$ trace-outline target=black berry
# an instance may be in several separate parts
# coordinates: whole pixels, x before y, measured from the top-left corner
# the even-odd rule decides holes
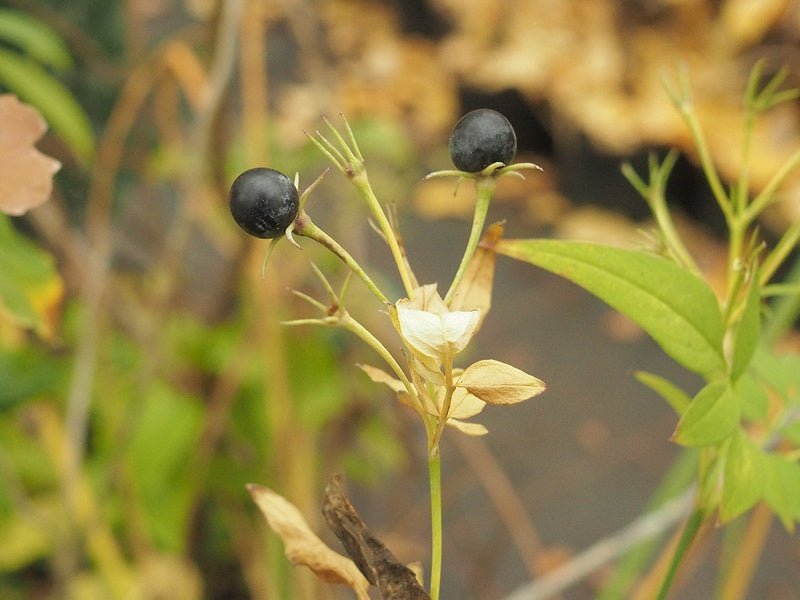
[[[449,141],[449,151],[452,162],[459,170],[472,173],[479,172],[495,162],[509,164],[515,156],[517,144],[515,132],[508,120],[502,114],[490,109],[477,109],[466,114],[457,122],[451,133]]]
[[[299,205],[298,192],[292,180],[279,171],[269,168],[254,168],[243,172],[234,181],[230,189],[229,202],[230,211],[237,224],[249,234],[259,238],[274,238],[281,235],[297,216]]]

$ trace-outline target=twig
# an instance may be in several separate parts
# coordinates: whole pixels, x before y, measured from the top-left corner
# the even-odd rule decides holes
[[[643,541],[659,535],[685,517],[692,508],[696,489],[692,486],[679,496],[665,504],[660,508],[633,521],[615,533],[589,547],[564,565],[544,577],[520,587],[509,595],[505,600],[543,600],[561,592]]]

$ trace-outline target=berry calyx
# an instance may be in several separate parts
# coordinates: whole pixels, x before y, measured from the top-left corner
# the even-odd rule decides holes
[[[499,162],[508,165],[514,158],[517,146],[516,134],[510,123],[502,114],[490,109],[477,109],[466,114],[454,126],[449,139],[449,151],[452,162],[459,170],[470,173],[478,173],[494,163]]]
[[[280,237],[296,218],[299,208],[299,196],[298,191],[291,179],[277,170],[269,168],[252,168],[241,173],[234,181],[231,187],[229,197],[229,207],[234,220],[244,231],[253,236],[264,239]]]

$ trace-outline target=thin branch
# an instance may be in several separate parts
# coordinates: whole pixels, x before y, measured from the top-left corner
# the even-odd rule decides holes
[[[679,496],[656,510],[640,517],[610,536],[594,544],[576,556],[566,564],[543,577],[519,588],[507,596],[505,600],[542,600],[553,596],[565,590],[642,542],[661,534],[680,521],[691,511],[695,497],[695,489],[693,485]]]

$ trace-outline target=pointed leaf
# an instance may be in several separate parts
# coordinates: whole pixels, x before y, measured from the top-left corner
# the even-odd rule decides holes
[[[547,387],[541,380],[514,367],[496,360],[489,359],[476,362],[469,366],[457,381],[456,385],[466,389],[472,394],[481,400],[489,404],[513,404],[523,401],[541,393]]]
[[[731,379],[734,383],[747,368],[755,352],[760,334],[760,314],[761,300],[759,280],[757,271],[751,274],[751,281],[742,315],[735,331],[732,360],[731,361]]]
[[[708,377],[726,370],[722,351],[723,325],[718,303],[711,288],[700,278],[667,259],[646,253],[592,243],[551,240],[501,240],[497,246],[497,252],[538,266],[573,281],[633,320],[649,333],[668,355],[688,369]]]
[[[359,364],[357,365],[373,382],[385,384],[396,393],[401,393],[406,391],[404,384],[399,380],[393,377],[383,370],[379,368],[363,364]]]
[[[483,425],[478,423],[466,422],[455,419],[448,419],[447,425],[450,426],[467,435],[474,436],[482,436],[488,434],[488,429]]]
[[[503,235],[504,228],[502,223],[495,223],[488,228],[470,262],[449,303],[450,310],[457,311],[480,310],[479,328],[491,308],[493,283],[496,260],[496,253],[494,248]]]
[[[725,459],[722,493],[720,505],[720,523],[727,523],[751,508],[763,496],[765,475],[763,467],[763,452],[753,444],[740,429],[732,436],[726,452]]]
[[[692,400],[681,418],[673,435],[673,440],[682,445],[691,447],[713,445],[723,440],[732,434],[739,423],[740,417],[740,408],[738,399],[726,382],[712,382],[704,387]]]
[[[353,589],[360,600],[369,600],[368,593],[369,583],[353,561],[334,551],[325,544],[317,535],[312,532],[299,510],[287,500],[268,488],[255,484],[248,484],[247,489],[267,520],[270,526],[282,539],[286,556],[294,565],[306,565],[323,581],[348,585]]]
[[[636,371],[635,378],[655,392],[670,404],[679,416],[683,414],[691,402],[691,398],[680,388],[668,380],[655,374],[643,371]]]

